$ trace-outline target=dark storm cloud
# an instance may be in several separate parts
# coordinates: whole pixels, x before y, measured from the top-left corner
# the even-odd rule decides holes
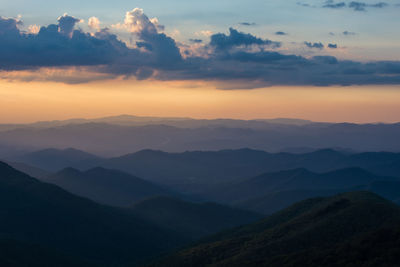
[[[321,86],[340,85],[344,86],[355,85],[384,84],[400,84],[400,62],[387,62],[363,63],[351,61],[340,61],[331,56],[320,56],[309,59],[303,57],[290,55],[285,55],[275,52],[264,51],[255,53],[245,52],[234,52],[224,56],[205,59],[203,58],[191,58],[186,61],[187,67],[177,74],[169,72],[162,73],[159,78],[163,80],[170,79],[200,79],[231,82],[236,80],[238,85],[240,80],[249,88],[255,88],[264,86],[281,85],[310,85]]]
[[[337,2],[334,0],[326,0],[320,7],[324,8],[335,9],[340,9],[349,8],[354,10],[355,11],[367,11],[368,8],[383,8],[389,6],[389,4],[385,2],[380,2],[372,4],[371,4],[364,2],[356,1],[346,2],[340,1],[342,2]],[[298,2],[297,5],[300,5],[306,7],[315,7],[317,6],[302,3]]]
[[[192,43],[203,43],[203,40],[199,39],[190,39],[188,40]]]
[[[349,3],[349,8],[351,8],[356,11],[366,11],[367,8],[383,8],[387,6],[388,6],[388,4],[384,2],[380,2],[375,4],[368,4],[364,2],[361,2],[353,1]]]
[[[130,48],[115,35],[104,29],[92,35],[81,30],[74,30],[75,24],[81,20],[65,15],[58,19],[58,24],[53,24],[40,28],[39,34],[31,34],[20,31],[18,27],[21,23],[14,19],[0,18],[0,69],[9,70],[37,69],[43,67],[88,66],[98,66],[99,71],[115,74],[125,73],[129,75],[134,75],[142,68],[170,68],[183,59],[174,40],[162,33],[158,33],[155,25],[154,30],[144,29],[137,33],[141,41],[137,43],[138,48],[145,48],[144,52],[138,49]]]
[[[90,65],[106,64],[109,63],[118,55],[119,51],[127,49],[126,45],[118,40],[115,36],[107,33],[97,36],[91,36],[80,31],[76,31],[72,32],[71,24],[62,19],[58,24],[54,24],[41,28],[38,34],[29,34],[23,33],[17,28],[18,24],[17,20],[0,18],[0,69],[27,69],[48,66]],[[67,36],[71,33],[71,37]]]
[[[71,35],[75,26],[80,20],[71,16],[69,16],[66,14],[64,14],[64,15],[58,18],[59,28],[60,33],[65,34],[63,35],[69,36]]]
[[[329,43],[328,46],[328,48],[335,49],[339,48],[338,47],[337,44],[335,44]]]
[[[268,46],[276,48],[281,46],[281,42],[270,41],[272,40],[258,38],[253,35],[237,31],[236,29],[230,28],[229,31],[229,35],[222,33],[215,34],[211,36],[211,40],[210,45],[215,48],[219,50],[225,50],[229,49],[233,47],[244,46],[258,45],[259,46]]]
[[[246,26],[256,26],[257,24],[253,22],[240,22],[239,25]]]
[[[0,17],[0,35],[4,36],[7,35],[13,35],[15,36],[19,34],[19,31],[18,26],[22,24],[22,22],[18,20],[9,18],[4,18]]]
[[[312,48],[323,49],[324,47],[324,46],[321,42],[317,43],[305,42],[304,43],[308,48]]]
[[[275,31],[275,35],[281,35],[279,36],[289,35],[285,32],[281,31],[277,31],[276,33]]]
[[[323,6],[321,7],[325,8],[329,8],[338,9],[346,7],[346,3],[344,2],[340,2],[336,3],[332,0],[327,0]]]
[[[178,80],[203,80],[216,81],[242,88],[253,88],[276,85],[316,85],[320,86],[347,85],[400,84],[400,61],[382,61],[367,63],[338,59],[331,56],[317,56],[310,58],[279,52],[272,49],[279,47],[281,43],[257,37],[251,34],[240,32],[231,28],[228,34],[220,33],[212,35],[210,42],[200,46],[198,56],[187,53],[183,58],[174,39],[160,32],[154,20],[150,20],[138,9],[127,14],[124,26],[138,38],[135,48],[129,47],[115,35],[104,29],[94,34],[90,34],[74,28],[77,19],[58,20],[58,24],[52,24],[41,28],[38,34],[30,34],[20,30],[21,22],[14,19],[0,18],[0,70],[33,70],[43,67],[52,67],[59,68],[71,66],[89,68],[91,72],[102,74],[108,77],[128,77],[133,76],[139,79]],[[69,82],[84,82],[95,78],[86,78],[83,73],[79,78],[69,79]],[[306,43],[307,47],[323,49],[323,43]],[[328,48],[335,48],[337,44],[330,44]]]

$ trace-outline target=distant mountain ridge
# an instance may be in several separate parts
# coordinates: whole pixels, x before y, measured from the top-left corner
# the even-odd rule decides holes
[[[90,164],[93,162],[98,162],[101,158],[92,154],[76,149],[70,148],[65,149],[46,149],[26,154],[16,158],[17,161],[23,162],[37,167],[43,169],[54,172],[67,167],[73,166],[79,163],[86,164]]]
[[[388,177],[374,175],[360,168],[347,168],[324,173],[316,173],[303,169],[297,169],[264,174],[253,178],[247,179],[232,186],[237,187],[243,193],[244,191],[255,196],[263,194],[267,191],[272,192],[287,190],[303,190],[332,189],[351,188],[355,186],[366,184],[376,181],[382,180],[387,181],[400,181],[400,178]],[[240,199],[239,194],[232,193],[236,199]]]
[[[258,119],[243,120],[239,119],[197,119],[186,117],[163,117],[145,116],[123,115],[116,116],[112,116],[99,118],[89,119],[80,118],[63,120],[41,121],[33,123],[21,124],[0,124],[0,131],[9,130],[27,127],[39,128],[56,127],[64,126],[74,124],[101,123],[105,123],[126,126],[141,126],[155,124],[162,124],[180,127],[200,127],[206,125],[214,124],[215,125],[224,123],[229,123],[237,125],[243,124],[244,125],[254,123],[254,125],[261,125],[257,122],[277,124],[298,125],[303,125],[310,124],[315,122],[308,120],[288,118]]]
[[[51,147],[61,149],[70,147],[107,157],[113,157],[146,149],[161,150],[171,152],[178,152],[198,150],[214,150],[249,148],[274,152],[284,151],[291,148],[305,148],[309,151],[328,147],[339,148],[350,151],[381,151],[400,152],[400,145],[397,141],[400,131],[400,123],[386,124],[321,123],[292,119],[252,120],[217,119],[213,120],[201,120],[181,118],[154,118],[122,116],[90,120],[76,120],[49,122],[44,122],[32,125],[22,125],[16,126],[0,125],[0,148],[4,147],[13,154],[23,151],[31,152]],[[8,155],[0,151],[0,159]]]
[[[95,164],[103,167],[122,170],[162,184],[181,184],[183,188],[198,185],[223,183],[256,176],[263,173],[302,168],[315,172],[326,172],[353,167],[361,168],[381,176],[400,176],[400,153],[377,152],[353,154],[347,154],[328,149],[302,154],[278,153],[270,153],[262,151],[247,149],[236,150],[208,151],[199,151],[180,153],[168,153],[160,151],[145,150],[124,156],[104,160]]]
[[[328,149],[319,150],[308,153],[269,153],[261,150],[243,149],[236,150],[206,151],[196,151],[180,153],[173,153],[151,150],[144,150],[123,156],[112,158],[100,158],[91,154],[81,162],[79,156],[69,160],[68,152],[59,149],[57,153],[45,153],[41,151],[20,157],[24,163],[38,168],[42,167],[46,171],[53,171],[57,165],[58,170],[70,167],[82,170],[86,170],[97,167],[119,170],[155,183],[170,186],[180,190],[194,193],[202,191],[204,186],[219,184],[257,176],[264,173],[302,168],[315,172],[325,172],[354,167],[361,168],[380,176],[400,176],[400,153],[380,152],[370,152],[350,154]],[[38,160],[30,156],[39,154]],[[51,165],[52,161],[58,164]],[[40,163],[35,166],[35,162]]]
[[[68,168],[49,176],[42,180],[59,186],[64,189],[74,194],[91,199],[99,203],[115,206],[127,207],[138,201],[148,198],[158,196],[177,196],[178,194],[168,189],[123,172],[115,170],[111,170],[98,167],[82,172],[72,168]]]
[[[390,200],[397,201],[400,199],[400,191],[396,190],[400,188],[400,178],[394,177],[378,176],[359,168],[347,168],[324,173],[317,173],[311,172],[305,169],[297,169],[264,174],[238,182],[226,185],[223,188],[217,189],[207,197],[224,203],[236,204],[240,207],[266,214],[271,214],[299,201],[314,197],[331,196],[340,193],[361,190],[373,192]]]

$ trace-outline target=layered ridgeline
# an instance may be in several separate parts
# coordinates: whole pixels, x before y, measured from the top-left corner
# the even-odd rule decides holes
[[[137,203],[129,209],[115,208],[98,204],[90,200],[76,196],[54,185],[41,182],[0,162],[0,212],[1,216],[0,225],[1,230],[0,235],[0,266],[82,266],[99,265],[114,266],[134,266],[143,263],[180,246],[204,236],[222,230],[253,222],[262,216],[255,213],[227,207],[215,204],[196,204],[170,198],[156,198]]]
[[[144,149],[152,149],[173,152],[181,152],[189,150],[208,150],[237,149],[245,147],[275,152],[280,151],[307,151],[329,147],[333,148],[337,147],[357,151],[383,151],[400,152],[400,146],[398,139],[400,132],[400,124],[384,124],[316,123],[308,121],[286,119],[272,120],[200,120],[180,118],[142,118],[126,116],[93,120],[76,120],[53,122],[45,122],[27,125],[0,125],[0,149],[0,158],[22,150],[29,151],[51,148],[66,148],[71,147],[97,154],[107,156],[116,156],[134,152]]]
[[[71,192],[105,204],[121,206],[128,206],[139,200],[155,196],[177,196],[172,191],[185,194],[195,195],[195,199],[220,202],[266,214],[270,214],[301,200],[312,197],[333,195],[342,192],[358,190],[369,190],[396,202],[400,201],[400,183],[398,178],[400,171],[400,154],[383,152],[350,154],[327,149],[303,154],[281,153],[277,154],[248,149],[211,152],[168,153],[159,151],[146,150],[116,158],[106,159],[96,159],[95,155],[81,161],[78,156],[73,163],[68,159],[71,151],[82,156],[86,153],[73,150],[48,150],[31,153],[29,157],[20,157],[30,160],[25,163],[12,165],[33,174],[41,172],[32,167],[28,168],[26,164],[36,164],[33,155],[40,155],[40,162],[57,161],[59,167],[72,165],[79,169],[90,169],[86,171],[80,171],[68,168],[46,178],[45,181],[57,184]],[[103,168],[121,170],[126,173],[108,170]]]
[[[360,190],[365,190],[373,192],[393,201],[398,201],[400,197],[400,178],[394,177],[378,176],[359,168],[348,168],[324,173],[317,173],[309,171],[305,169],[297,169],[263,174],[258,176],[227,184],[222,187],[217,187],[206,194],[207,198],[220,202],[233,204],[244,208],[266,214],[270,214],[287,207],[296,202],[309,198],[323,196],[329,196],[344,192]]]
[[[42,180],[59,186],[72,193],[81,196],[86,197],[99,203],[115,206],[127,207],[138,201],[157,196],[177,196],[177,194],[168,189],[123,172],[115,170],[110,170],[98,167],[87,171],[80,171],[72,168],[68,168],[49,176]]]
[[[400,201],[400,185],[398,177],[400,172],[400,154],[383,152],[349,154],[327,149],[304,154],[282,153],[277,154],[248,149],[201,152],[169,153],[158,151],[146,150],[120,157],[108,159],[100,159],[95,156],[73,150],[56,150],[52,149],[33,153],[20,158],[30,159],[25,162],[12,165],[33,174],[42,172],[27,164],[36,164],[35,155],[39,155],[41,168],[47,162],[57,162],[59,167],[75,166],[76,170],[68,168],[46,177],[45,181],[56,184],[71,192],[105,204],[121,206],[128,206],[139,200],[155,196],[175,196],[179,194],[188,194],[197,199],[233,205],[265,214],[269,214],[306,198],[332,195],[337,193],[358,190],[368,190],[394,201]],[[86,156],[81,160],[82,156],[77,156],[72,163],[69,158],[71,153]],[[104,168],[119,170],[123,172],[108,170]],[[87,171],[78,171],[78,169],[90,169]]]
[[[354,192],[327,198],[319,198],[307,200],[296,204],[257,223],[221,233],[166,258],[153,266],[171,266],[175,267],[184,266],[324,266],[398,266],[400,262],[399,256],[400,250],[400,207],[371,193],[365,192]]]
[[[53,172],[58,171],[67,167],[71,167],[80,164],[88,165],[95,164],[101,160],[102,158],[86,152],[79,150],[70,148],[68,149],[46,149],[33,152],[25,154],[15,158],[14,161],[21,162],[31,165],[49,172]]]
[[[173,232],[150,223],[135,216],[130,212],[97,204],[89,200],[75,196],[56,186],[40,182],[0,162],[0,212],[2,218],[0,222],[1,240],[13,240],[27,247],[31,244],[40,247],[42,252],[53,251],[76,258],[93,263],[120,264],[136,264],[172,249],[190,240]],[[53,265],[49,261],[48,266]]]
[[[273,192],[267,193],[260,197],[251,196],[249,199],[237,202],[231,204],[242,208],[255,211],[267,215],[287,207],[294,203],[305,199],[314,197],[331,196],[340,193],[361,190],[372,192],[377,194],[400,205],[400,181],[381,180],[383,181],[375,181],[368,184],[350,188],[332,189],[306,190],[308,189],[298,190],[293,190]]]
[[[211,184],[218,183],[255,176],[263,173],[300,168],[304,168],[316,172],[326,172],[344,168],[355,167],[362,168],[378,175],[391,176],[400,176],[400,153],[378,152],[359,153],[351,154],[330,149],[318,150],[313,152],[300,154],[294,153],[270,153],[263,151],[248,149],[213,151],[198,151],[179,153],[172,153],[150,150],[145,150],[115,158],[102,159],[82,151],[78,152],[72,149],[64,150],[47,149],[18,157],[12,161],[17,161],[52,172],[69,167],[80,169],[87,169],[100,166],[105,168],[122,170],[136,176],[148,179],[154,182],[165,184]],[[82,158],[82,154],[90,158]]]
[[[263,216],[254,212],[238,209],[214,203],[193,203],[170,197],[157,197],[139,202],[131,207],[132,212],[139,217],[147,220],[159,226],[164,227],[181,234],[196,239],[227,229],[240,225],[244,225],[261,219]]]

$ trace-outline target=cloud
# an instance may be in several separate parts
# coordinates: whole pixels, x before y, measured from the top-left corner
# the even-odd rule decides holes
[[[202,36],[209,37],[214,34],[213,33],[213,32],[209,30],[203,30],[199,32],[194,33],[198,36]]]
[[[81,22],[81,20],[68,15],[65,13],[64,15],[58,18],[58,20],[59,32],[64,35],[70,37],[76,24],[80,22]]]
[[[88,21],[88,26],[93,30],[99,31],[100,29],[100,20],[96,17],[90,17]]]
[[[355,32],[345,31],[344,30],[343,35],[348,36],[353,36],[357,34]]]
[[[144,13],[142,9],[138,8],[136,8],[131,11],[126,12],[124,23],[124,24],[130,32],[138,34],[144,33],[151,34],[157,34],[157,30],[155,26],[150,20]]]
[[[275,48],[280,47],[282,43],[273,41],[266,39],[262,39],[249,34],[237,31],[236,29],[230,28],[229,31],[229,35],[222,33],[215,34],[211,36],[211,40],[210,45],[218,50],[226,50],[234,47],[243,46],[250,46],[254,45],[261,46],[267,46]]]
[[[388,4],[384,2],[380,2],[375,4],[368,4],[364,2],[361,2],[353,1],[349,3],[349,8],[351,8],[356,11],[366,11],[366,8],[383,8],[387,6],[388,6]]]
[[[171,66],[181,61],[182,57],[175,41],[175,40],[163,33],[159,33],[160,26],[157,19],[149,19],[144,13],[142,9],[136,8],[131,11],[127,12],[125,18],[124,23],[127,29],[134,34],[143,41],[142,44],[146,43],[146,47],[153,52],[151,55],[155,57],[155,61],[160,65],[164,65],[164,67]]]
[[[383,8],[389,6],[389,4],[385,2],[380,2],[372,4],[367,3],[358,1],[344,2],[335,2],[335,0],[327,0],[321,5],[323,6],[319,6],[319,7],[333,9],[340,9],[349,8],[354,10],[355,11],[367,11],[368,8]],[[318,6],[308,4],[299,2],[296,4],[305,7],[318,7]]]
[[[190,39],[188,40],[192,43],[198,43],[196,44],[200,43],[203,43],[203,40],[199,39]]]
[[[0,35],[18,35],[19,33],[19,31],[18,26],[22,25],[22,21],[18,20],[20,19],[6,18],[0,17]]]
[[[335,44],[329,43],[328,46],[328,48],[335,49],[339,48],[338,47],[337,44]]]
[[[281,31],[277,31],[276,33],[275,31],[275,35],[281,35],[279,36],[289,35],[285,32]]]
[[[158,31],[163,31],[165,30],[165,26],[160,24],[158,18],[154,18],[150,19],[150,22],[153,23],[153,24],[156,28]]]
[[[29,25],[28,28],[28,32],[32,34],[36,34],[39,33],[40,29],[41,28],[37,25]]]
[[[323,49],[324,47],[324,46],[321,42],[317,43],[305,42],[304,43],[308,48],[312,48]]]
[[[309,59],[303,57],[291,55],[285,55],[275,52],[264,51],[255,53],[245,52],[234,52],[218,58],[200,59],[188,59],[189,66],[196,66],[196,68],[188,68],[180,72],[178,76],[173,76],[177,73],[162,73],[160,79],[202,79],[216,81],[227,81],[236,84],[243,83],[249,88],[253,88],[277,85],[290,85],[294,86],[303,85],[325,86],[336,85],[346,86],[353,85],[388,84],[400,84],[400,62],[385,62],[363,63],[351,61],[340,61],[334,57],[330,56],[320,56]]]
[[[344,2],[335,3],[333,0],[327,0],[323,6],[321,7],[325,8],[329,8],[338,9],[346,7],[346,3]]]
[[[300,2],[296,2],[297,5],[304,7],[315,7],[307,3]]]
[[[160,32],[155,20],[150,20],[139,8],[126,13],[124,27],[132,33],[137,40],[137,48],[130,47],[107,29],[100,30],[93,34],[74,28],[81,20],[66,14],[58,18],[58,23],[43,27],[35,34],[20,31],[18,27],[23,23],[16,19],[0,18],[0,70],[33,70],[41,68],[54,67],[83,66],[90,67],[91,71],[113,75],[134,76],[141,78],[147,77],[156,70],[173,69],[182,62],[182,57],[174,39]],[[93,27],[98,27],[97,20],[91,19]]]
[[[114,36],[106,32],[99,33],[96,37],[78,30],[73,31],[74,26],[79,20],[65,15],[60,17],[57,24],[52,24],[45,27],[41,27],[37,34],[25,33],[21,32],[18,28],[19,23],[16,20],[0,18],[0,69],[31,69],[43,67],[78,66],[108,64],[114,60],[119,55],[121,51],[127,49],[125,44],[117,40],[116,36]]]
[[[239,25],[244,26],[256,26],[257,24],[253,22],[240,22]]]
[[[129,46],[106,28],[93,33],[85,32],[81,29],[75,29],[79,20],[67,15],[61,16],[57,24],[41,27],[37,34],[21,31],[22,22],[18,19],[0,18],[0,71],[0,77],[11,79],[44,79],[75,83],[121,77],[125,78],[169,80],[204,80],[226,85],[221,87],[228,88],[233,84],[238,87],[254,88],[277,85],[314,85],[319,86],[344,85],[400,84],[400,61],[378,61],[365,63],[347,60],[340,60],[331,56],[317,56],[309,58],[291,54],[288,50],[283,54],[274,49],[281,45],[276,42],[230,28],[229,34],[219,33],[211,35],[209,42],[194,41],[195,45],[178,44],[175,40],[159,30],[155,21],[149,19],[140,8],[127,12],[122,28],[130,32],[136,45]],[[321,43],[304,42],[308,47],[321,49],[325,46]],[[179,49],[183,46],[192,50],[183,57]],[[333,49],[337,44],[329,44],[328,47]]]

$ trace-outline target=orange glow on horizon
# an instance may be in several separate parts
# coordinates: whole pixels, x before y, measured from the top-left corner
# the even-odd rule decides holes
[[[273,118],[281,117],[310,119],[315,121],[338,122],[400,122],[400,87],[379,87],[375,86],[361,87],[275,87],[247,90],[220,90],[210,83],[198,81],[180,81],[172,82],[123,80],[105,81],[71,85],[51,82],[10,82],[0,79],[0,123],[19,123],[32,122],[40,120],[58,120],[74,118],[90,118],[124,114],[130,114],[140,116],[211,118],[233,118],[240,119]]]

